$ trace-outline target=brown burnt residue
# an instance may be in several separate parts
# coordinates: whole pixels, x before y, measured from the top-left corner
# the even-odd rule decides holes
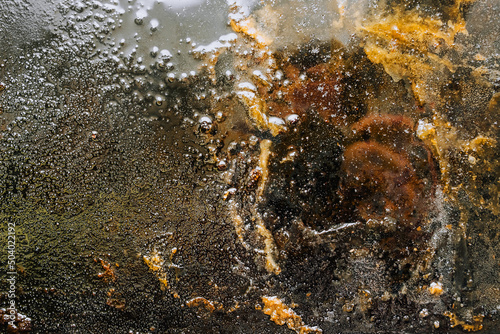
[[[343,208],[347,210],[349,218],[357,217],[364,220],[390,217],[405,225],[419,225],[427,212],[427,206],[432,198],[436,183],[438,181],[436,168],[430,151],[425,144],[415,137],[412,121],[406,117],[394,115],[376,115],[364,118],[352,126],[352,130],[357,141],[347,147],[344,153],[344,159],[341,169],[340,195]]]
[[[367,87],[354,77],[358,76],[360,71],[372,71],[366,57],[361,55],[350,58],[334,40],[330,44],[308,45],[303,53],[298,55],[287,55],[281,52],[275,55],[278,71],[283,72],[283,78],[279,81],[278,85],[262,87],[259,92],[266,101],[267,111],[271,116],[284,117],[291,114],[295,114],[302,118],[317,114],[324,120],[334,126],[347,126],[361,117],[366,111],[364,107],[365,103],[358,95],[365,97]]]
[[[231,199],[232,214],[238,237],[247,250],[255,249],[268,271],[279,275],[283,269],[282,261],[289,261],[293,253],[301,259],[303,249],[329,243],[332,235],[345,234],[328,247],[335,249],[352,237],[344,233],[344,226],[359,226],[357,234],[361,245],[372,226],[383,226],[388,220],[401,238],[386,233],[379,241],[397,239],[399,244],[384,242],[398,248],[422,236],[422,228],[431,209],[431,203],[439,181],[439,174],[431,150],[415,134],[416,101],[408,95],[397,108],[386,101],[392,96],[405,97],[408,87],[391,83],[390,76],[381,72],[381,67],[371,63],[362,50],[346,51],[336,41],[308,45],[296,55],[281,50],[267,57],[274,62],[268,77],[260,71],[253,71],[253,81],[237,83],[237,94],[256,130],[265,135],[262,142],[269,143],[264,159],[257,158],[255,153],[246,171],[234,171],[232,175],[244,174],[251,182],[246,186],[238,186],[238,180],[232,178],[229,184],[233,190]],[[272,118],[286,119],[286,123],[277,126]],[[367,74],[374,75],[373,79],[367,79]],[[265,240],[266,248],[258,242]],[[228,165],[237,165],[236,160]]]
[[[291,86],[290,93],[291,106],[294,112],[299,115],[303,115],[312,109],[326,119],[333,115],[338,116],[341,111],[341,96],[343,92],[342,75],[341,71],[332,64],[321,64],[305,70],[305,78],[302,82],[299,78],[298,68],[288,71],[294,80],[295,84]]]
[[[302,317],[308,322],[316,317],[306,311],[310,307],[323,316],[321,304],[358,319],[382,319],[388,302],[405,304],[405,315],[416,314],[420,303],[442,303],[455,289],[446,275],[436,283],[442,260],[435,262],[440,247],[456,237],[455,222],[448,220],[448,189],[468,190],[461,184],[449,186],[451,180],[462,181],[464,173],[457,171],[458,159],[466,159],[476,171],[465,176],[473,186],[480,169],[489,176],[495,166],[484,159],[497,144],[495,140],[480,135],[492,127],[498,98],[485,111],[491,89],[488,85],[470,85],[472,75],[455,62],[455,39],[466,33],[460,1],[449,1],[453,8],[443,9],[444,16],[430,16],[416,8],[404,8],[396,1],[393,8],[364,21],[359,28],[360,43],[357,48],[346,47],[334,39],[327,41],[310,40],[292,50],[273,46],[272,31],[259,31],[259,22],[252,19],[231,22],[233,29],[255,43],[250,52],[235,51],[234,63],[239,72],[231,77],[234,82],[233,100],[213,112],[223,111],[228,121],[219,127],[225,146],[215,156],[222,179],[227,185],[223,192],[238,244],[247,258],[238,259],[239,273],[244,264],[250,266],[244,278],[251,277],[253,286],[244,292],[259,291],[267,295],[277,295],[287,289],[285,296],[299,302],[297,313],[275,297],[265,297],[263,311],[276,323],[300,332]],[[484,197],[470,196],[484,207],[498,207],[492,195],[497,190],[490,187]],[[477,118],[477,111],[484,111],[473,131],[461,131]],[[473,96],[474,108],[464,105],[463,96]],[[453,255],[450,247],[445,255],[449,261]]]

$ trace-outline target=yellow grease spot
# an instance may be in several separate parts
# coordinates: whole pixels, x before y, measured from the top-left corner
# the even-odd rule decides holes
[[[264,243],[265,247],[264,251],[266,256],[266,270],[275,274],[279,274],[281,270],[275,259],[275,255],[277,252],[274,240],[272,234],[265,226],[264,222],[259,214],[256,214],[257,226],[257,230],[264,239]],[[259,181],[259,185],[257,191],[257,201],[260,202],[268,179],[269,172],[268,167],[269,157],[271,153],[270,149],[272,142],[269,140],[261,140],[260,147],[261,150],[259,158],[259,167],[261,171],[261,177]]]
[[[427,17],[420,17],[417,12],[406,12],[396,11],[396,15],[383,18],[374,24],[363,27],[362,30],[386,40],[396,41],[403,46],[410,46],[426,53],[430,42],[438,46],[440,38],[449,45],[453,44],[456,32],[465,32],[465,26],[459,25],[453,28],[452,27],[446,28],[446,25],[440,20]]]
[[[456,315],[450,312],[445,312],[444,315],[450,318],[451,327],[453,328],[459,325],[462,326],[463,329],[467,331],[478,331],[482,329],[483,327],[482,322],[484,317],[483,315],[473,316],[473,324],[467,324],[467,323],[463,321],[458,319]]]
[[[443,288],[442,283],[438,282],[432,282],[429,287],[429,292],[433,295],[438,295],[438,296],[442,294],[443,292]]]
[[[469,141],[459,139],[458,130],[445,120],[446,119],[436,111],[431,123],[423,120],[419,120],[416,133],[419,138],[428,143],[438,161],[441,173],[441,179],[443,186],[443,193],[450,196],[444,199],[455,201],[460,205],[458,201],[458,192],[462,189],[466,191],[474,202],[478,205],[489,209],[496,214],[500,212],[498,201],[485,201],[483,197],[479,195],[476,184],[473,182],[465,188],[463,184],[451,186],[451,182],[454,177],[453,162],[450,161],[450,152],[459,149],[464,153],[469,155],[469,161],[476,162],[478,158],[487,158],[491,151],[497,147],[497,140],[481,135]],[[461,214],[459,227],[464,234],[464,228],[468,218],[464,210]],[[471,174],[472,181],[476,181],[477,175]],[[451,230],[452,226],[445,226]],[[485,167],[490,168],[490,166]]]
[[[275,136],[284,131],[284,127],[282,125],[276,124],[269,122],[269,118],[267,114],[266,115],[267,106],[264,100],[258,96],[257,96],[256,92],[244,86],[239,86],[240,90],[236,94],[240,100],[248,109],[248,115],[251,121],[253,121],[259,130],[264,131],[269,130],[272,135]]]
[[[237,300],[236,303],[228,310],[228,314],[229,313],[233,312],[239,309],[240,307],[239,303]]]
[[[241,18],[237,19],[231,19],[230,24],[231,28],[236,32],[241,33],[253,39],[261,47],[269,46],[273,41],[273,39],[264,33],[258,25],[256,17],[260,23],[263,23],[266,28],[275,30],[279,21],[279,16],[272,10],[271,6],[267,5],[260,10],[254,13],[252,17]],[[241,8],[238,6],[234,6],[230,9],[233,13],[237,13]]]
[[[482,61],[486,60],[486,57],[479,53],[477,53],[474,57],[474,59],[478,61]]]
[[[450,193],[452,190],[450,184],[450,168],[451,164],[448,160],[448,150],[454,148],[459,145],[457,137],[457,130],[444,120],[443,116],[436,112],[432,124],[424,121],[420,121],[416,131],[417,136],[425,142],[429,143],[432,150],[438,161],[441,173],[441,179],[444,187],[443,190],[444,193]]]
[[[270,320],[281,326],[282,325],[286,324],[288,328],[293,330],[296,332],[301,334],[306,333],[322,333],[322,330],[318,326],[310,327],[305,325],[301,317],[294,312],[290,307],[283,303],[284,302],[275,296],[263,296],[262,299],[264,306],[262,310],[265,314],[270,316]]]
[[[268,139],[262,140],[260,144],[259,167],[261,171],[261,175],[257,192],[257,194],[259,201],[262,196],[268,179],[269,174],[268,165],[269,159],[271,152],[271,148],[272,142]]]
[[[152,271],[157,271],[161,269],[164,262],[159,253],[155,250],[150,254],[152,255],[148,256],[143,256],[144,261],[147,265]]]
[[[438,55],[439,49],[444,43],[448,46],[453,47],[456,33],[468,33],[465,29],[465,22],[459,13],[453,22],[444,23],[440,20],[427,17],[421,17],[417,12],[396,10],[394,15],[379,17],[371,24],[364,25],[361,29],[368,37],[364,48],[368,57],[373,63],[382,64],[386,72],[396,81],[406,78],[410,80],[415,96],[421,104],[428,100],[429,94],[433,94],[433,90],[428,85],[428,76],[435,73],[437,69],[447,69],[453,72],[455,67],[449,60]]]
[[[151,271],[155,272],[156,275],[158,279],[162,285],[162,289],[165,288],[169,289],[169,286],[167,278],[167,273],[165,273],[163,269],[163,265],[165,262],[164,260],[159,253],[155,250],[153,250],[149,257],[145,255],[144,254],[143,259],[144,261]]]
[[[231,20],[230,24],[232,29],[236,32],[240,32],[252,38],[261,46],[267,46],[272,43],[272,39],[257,30],[255,20],[252,18],[247,18],[240,21]]]
[[[475,138],[469,142],[465,143],[463,146],[464,151],[469,152],[477,152],[478,154],[482,154],[486,148],[495,148],[497,143],[495,139],[486,137],[481,135],[480,135]]]
[[[238,239],[244,247],[248,249],[249,247],[245,241],[244,240],[244,222],[242,218],[238,213],[238,208],[236,203],[234,200],[230,200],[229,204],[229,208],[230,216],[233,222]]]
[[[166,274],[163,274],[163,276],[158,278],[158,279],[160,282],[161,283],[162,283],[164,287],[168,288],[169,287],[168,284],[168,280],[166,278]]]
[[[196,307],[203,308],[211,312],[214,312],[215,310],[219,310],[223,308],[222,305],[216,302],[209,300],[206,299],[202,297],[196,297],[186,302],[187,307]]]
[[[274,255],[276,252],[276,248],[273,237],[271,233],[264,225],[264,223],[259,216],[258,221],[257,229],[260,235],[264,238],[266,261],[266,270],[273,273],[277,275],[281,272],[281,270],[274,257]]]

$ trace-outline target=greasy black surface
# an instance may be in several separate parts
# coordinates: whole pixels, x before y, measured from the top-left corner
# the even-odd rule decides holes
[[[40,32],[38,40],[11,54],[2,49],[0,105],[0,241],[4,244],[7,222],[17,224],[18,312],[31,317],[32,333],[268,333],[289,333],[293,331],[270,321],[269,316],[256,309],[263,295],[276,295],[300,314],[307,325],[319,325],[324,333],[461,332],[460,326],[451,329],[444,312],[453,308],[461,319],[470,320],[472,314],[484,314],[484,333],[498,333],[498,258],[500,254],[497,212],[480,204],[498,201],[499,149],[489,148],[473,167],[465,153],[454,150],[448,152],[451,186],[464,184],[454,200],[445,202],[442,209],[429,208],[430,226],[419,235],[398,226],[394,232],[383,227],[354,226],[318,237],[311,232],[324,230],[345,222],[334,216],[342,154],[346,144],[343,132],[317,118],[306,119],[295,134],[273,138],[269,183],[259,210],[267,213],[266,222],[276,241],[282,273],[274,276],[258,265],[257,255],[239,244],[223,195],[228,186],[211,163],[207,137],[189,119],[196,112],[209,114],[213,105],[195,98],[200,92],[215,100],[211,88],[225,90],[231,83],[212,87],[204,76],[182,83],[165,81],[160,71],[153,69],[147,74],[120,69],[110,58],[98,56],[90,43],[72,47],[56,36]],[[459,129],[458,137],[469,140],[482,133],[498,139],[498,97],[492,97],[496,89],[462,68],[453,73],[439,92],[446,120]],[[404,82],[388,84],[380,66],[369,67],[360,49],[349,54],[351,65],[364,60],[352,77],[346,79],[345,107],[358,118],[367,111],[366,92],[378,98],[382,109],[415,112],[408,97]],[[175,247],[174,269],[167,269],[168,289],[142,259],[156,249],[167,255]],[[236,172],[237,187],[245,183],[259,150],[240,143],[234,153],[250,159],[252,164],[240,159],[241,169]],[[307,43],[292,62],[305,68],[327,59],[329,47],[322,45],[319,56],[311,57],[315,41]],[[442,277],[448,290],[438,299],[420,299],[420,288]],[[189,307],[185,302],[199,296],[223,306],[214,312],[202,307]],[[304,150],[295,163],[280,163],[292,146]],[[436,252],[427,268],[418,273],[417,267],[426,262],[428,241]],[[426,11],[446,11],[447,2],[433,3],[423,2]],[[0,307],[7,303],[5,279],[0,282]],[[155,102],[155,93],[162,90],[169,92],[163,102]],[[251,198],[257,185],[253,183],[240,198]],[[228,128],[245,133],[248,124]],[[463,217],[469,219],[462,233],[447,231],[462,229]],[[382,97],[397,96],[396,106]],[[421,308],[428,308],[430,316],[420,317]],[[435,231],[442,231],[439,238],[428,240]],[[363,299],[365,289],[370,291],[371,301]],[[132,85],[132,89],[119,80],[125,77]],[[3,264],[7,254],[3,248],[0,255]],[[271,137],[251,130],[262,139]],[[408,8],[416,7],[417,0],[408,3]],[[105,266],[109,266],[114,274],[106,274]],[[2,16],[4,26],[12,24]],[[393,296],[383,299],[385,291]]]

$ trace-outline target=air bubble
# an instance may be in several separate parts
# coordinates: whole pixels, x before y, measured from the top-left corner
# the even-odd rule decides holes
[[[252,147],[256,145],[257,143],[258,145],[259,139],[257,136],[253,135],[251,137],[250,135],[249,142],[250,146],[252,146]]]
[[[161,59],[166,60],[170,60],[172,57],[172,55],[168,50],[164,49],[160,51],[160,55]]]
[[[286,116],[285,120],[288,125],[294,125],[298,123],[300,119],[300,117],[296,114],[291,114],[287,116]]]
[[[175,75],[174,73],[170,73],[166,76],[168,77],[166,78],[169,83],[170,81],[170,83],[175,81]]]
[[[152,19],[150,22],[150,29],[152,32],[157,31],[157,30],[159,26],[159,21],[156,19]]]
[[[224,121],[225,117],[224,113],[220,111],[218,111],[215,116],[216,119],[219,123]]]
[[[424,318],[428,316],[429,316],[430,313],[429,313],[428,309],[425,308],[423,309],[419,312],[419,316],[420,318]]]
[[[207,116],[203,116],[199,118],[199,128],[202,133],[206,133],[214,134],[215,132],[215,126],[211,118]]]
[[[150,53],[151,57],[155,58],[158,54],[159,50],[159,48],[155,46],[151,49]]]
[[[147,12],[143,9],[141,9],[137,11],[135,20],[133,21],[138,25],[142,25],[144,21],[144,20],[147,16]]]
[[[202,116],[201,118],[200,116],[199,122],[201,123],[205,123],[203,122],[211,124],[212,123],[212,119],[210,117],[206,116]]]
[[[155,105],[157,106],[161,106],[163,104],[164,100],[164,98],[160,96],[157,96],[155,99]]]

